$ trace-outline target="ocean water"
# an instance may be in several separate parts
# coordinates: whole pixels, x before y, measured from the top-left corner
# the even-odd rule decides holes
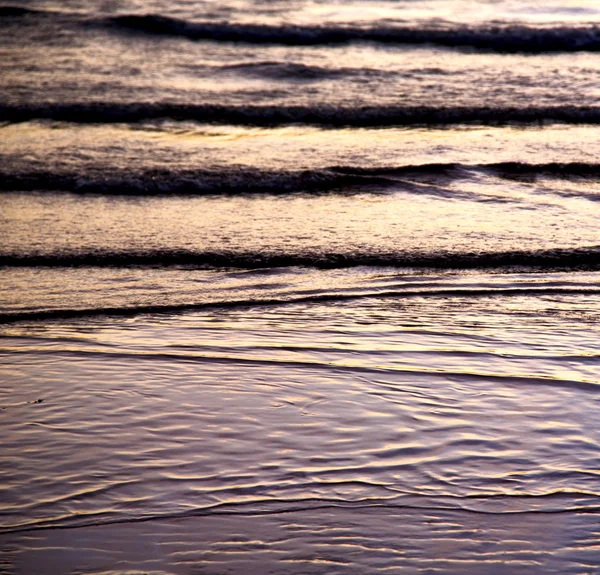
[[[251,574],[595,574],[600,572],[600,238],[600,6],[596,0],[311,0],[143,1],[30,0],[0,6],[0,574],[198,575]]]

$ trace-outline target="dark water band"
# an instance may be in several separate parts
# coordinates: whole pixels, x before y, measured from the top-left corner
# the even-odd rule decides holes
[[[0,267],[107,267],[120,268],[154,266],[168,268],[186,266],[195,268],[256,269],[296,267],[308,267],[322,269],[338,269],[363,266],[371,267],[419,268],[440,270],[497,269],[517,268],[520,272],[526,269],[561,270],[571,271],[600,269],[600,246],[570,249],[558,249],[523,251],[436,253],[371,252],[357,253],[284,253],[221,251],[199,251],[172,249],[152,249],[144,251],[114,251],[101,249],[68,253],[0,253]]]
[[[307,106],[301,105],[225,105],[203,104],[151,103],[146,102],[122,103],[91,102],[77,103],[0,104],[0,122],[20,122],[41,119],[87,124],[120,123],[135,123],[148,120],[169,119],[180,121],[194,121],[205,124],[269,127],[298,124],[321,126],[326,128],[361,127],[390,127],[470,125],[495,125],[560,123],[577,125],[586,124],[600,124],[600,106],[540,106],[518,107],[469,106],[447,107],[407,106],[368,106],[350,107],[326,105]]]
[[[349,194],[358,192],[394,190],[420,195],[434,195],[449,198],[467,198],[476,201],[480,199],[477,194],[444,187],[447,183],[480,175],[504,179],[533,181],[539,178],[549,178],[571,180],[600,180],[600,164],[580,162],[531,164],[523,162],[505,162],[482,164],[441,163],[368,168],[357,166],[332,166],[307,170],[278,170],[224,165],[218,168],[180,169],[96,168],[78,171],[10,168],[11,163],[16,163],[4,157],[5,168],[0,168],[0,192],[26,192],[31,191],[124,196],[166,196],[170,195],[189,196],[225,195],[240,196],[254,194],[282,195],[297,193],[318,193]],[[591,190],[560,190],[556,193],[576,195],[592,200],[600,199],[600,195]]]

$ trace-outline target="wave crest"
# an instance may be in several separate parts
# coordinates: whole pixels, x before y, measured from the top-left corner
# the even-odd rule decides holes
[[[176,249],[162,249],[131,251],[96,250],[87,252],[83,251],[70,253],[0,253],[0,267],[86,267],[185,266],[217,268],[257,269],[291,267],[310,267],[326,269],[366,266],[377,267],[419,268],[452,270],[471,269],[503,269],[507,268],[557,270],[600,270],[600,246],[580,247],[582,248],[523,251],[435,253],[376,252],[354,253],[283,253],[223,251],[199,251]]]
[[[134,123],[143,121],[168,118],[177,121],[194,121],[207,124],[271,127],[298,124],[316,125],[327,128],[362,127],[477,125],[541,124],[549,122],[578,125],[587,124],[600,124],[600,106],[538,106],[520,107],[466,106],[444,107],[414,106],[366,106],[350,107],[326,105],[225,105],[203,104],[151,103],[146,102],[128,103],[87,102],[80,103],[0,104],[0,122],[21,122],[39,119],[71,122],[81,124],[108,123]]]
[[[151,14],[137,15],[120,15],[107,20],[106,24],[122,29],[147,33],[182,37],[192,40],[203,40],[262,44],[307,45],[337,44],[362,41],[390,44],[429,44],[452,48],[466,47],[501,53],[535,53],[565,51],[600,51],[600,29],[592,26],[569,27],[565,26],[551,28],[507,25],[436,27],[431,25],[413,27],[399,26],[358,27],[351,25],[312,26],[249,24],[218,22],[195,22]]]
[[[534,179],[541,177],[568,179],[600,179],[600,164],[582,162],[533,164],[516,162],[497,163],[472,165],[452,163],[440,163],[372,168],[353,166],[334,166],[309,170],[270,170],[225,166],[219,169],[141,170],[88,171],[83,175],[79,173],[47,170],[0,170],[0,191],[46,191],[85,194],[120,195],[180,195],[184,196],[313,193],[352,193],[360,191],[380,191],[391,189],[422,195],[427,194],[448,197],[457,197],[466,193],[426,184],[442,184],[449,181],[468,178],[473,172],[484,172],[505,179]],[[597,199],[597,194],[584,195],[591,200]]]
[[[279,24],[275,25],[217,21],[194,21],[153,14],[124,14],[108,17],[93,17],[67,12],[37,10],[16,6],[2,6],[0,10],[0,18],[40,17],[66,19],[74,25],[100,27],[124,33],[152,34],[199,41],[228,42],[298,46],[345,44],[355,42],[369,42],[387,45],[428,45],[459,49],[466,48],[489,52],[504,53],[528,53],[593,51],[600,51],[600,28],[592,25],[542,27],[508,24],[460,25],[424,23],[416,26],[380,24],[369,26],[358,26],[350,24],[308,25]]]

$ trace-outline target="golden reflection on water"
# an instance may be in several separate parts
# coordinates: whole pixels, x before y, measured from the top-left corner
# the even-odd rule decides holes
[[[15,255],[48,254],[51,265],[3,268],[0,289],[1,312],[48,312],[47,321],[27,320],[1,326],[0,409],[3,440],[0,491],[7,502],[0,515],[0,550],[21,556],[23,573],[69,569],[83,556],[95,558],[80,573],[126,565],[150,572],[193,568],[252,572],[325,568],[370,573],[377,569],[404,572],[408,560],[421,571],[543,568],[556,557],[591,573],[598,555],[597,529],[586,520],[597,510],[600,297],[597,272],[556,274],[540,270],[447,271],[363,265],[325,271],[308,265],[333,254],[346,257],[425,253],[432,254],[587,248],[597,244],[597,181],[573,182],[540,174],[513,180],[473,166],[480,163],[598,161],[597,126],[324,129],[296,126],[269,129],[160,120],[138,124],[79,125],[38,121],[0,126],[0,151],[7,171],[27,178],[31,172],[65,173],[106,184],[109,195],[7,194],[2,197],[2,249]],[[99,42],[89,25],[90,38],[73,47],[66,35],[49,51],[17,45],[1,85],[13,85],[14,94],[74,101],[113,96],[118,100],[304,105],[455,105],[589,103],[600,91],[594,82],[598,65],[596,54],[511,55],[360,45],[337,47],[218,46],[157,37]],[[214,167],[240,190],[241,166],[252,166],[262,183],[272,176],[264,170],[299,171],[333,166],[388,167],[436,163],[462,162],[462,176],[413,179],[399,175],[392,186],[310,195],[303,189],[271,189],[272,194],[195,197],[144,192],[139,198],[119,198],[119,177],[135,180],[148,172],[209,178]],[[320,22],[437,18],[474,23],[498,18],[547,21],[555,7],[508,3],[499,14],[498,5],[443,1],[421,3],[288,3],[286,8],[252,5],[267,21]],[[169,255],[180,250],[253,256],[247,269],[201,262],[170,266]],[[111,250],[124,258],[147,251],[160,255],[153,265],[94,265]],[[272,77],[240,71],[259,60],[281,64]],[[256,266],[272,254],[306,258],[301,265]],[[305,65],[314,76],[291,81],[287,64]],[[259,13],[236,1],[241,21],[256,19]],[[562,10],[561,23],[582,18],[578,10]],[[585,0],[577,6],[600,17],[593,2]],[[66,257],[88,257],[82,268]]]
[[[220,164],[243,165],[274,169],[302,169],[342,165],[374,167],[381,166],[389,167],[436,162],[461,162],[470,165],[489,162],[514,161],[516,149],[521,160],[534,163],[571,161],[575,149],[579,161],[596,161],[597,136],[595,128],[584,126],[572,127],[550,126],[542,128],[522,128],[508,127],[486,128],[478,127],[443,129],[398,128],[325,130],[312,127],[289,126],[276,128],[229,127],[165,121],[143,124],[139,126],[113,125],[80,126],[57,122],[27,122],[1,127],[0,152],[14,158],[14,165],[26,167],[32,162],[30,169],[39,169],[38,158],[64,169],[79,170],[96,166],[106,172],[105,162],[109,161],[113,169],[135,166],[140,153],[145,156],[144,164],[147,168],[162,167],[167,159],[171,168],[196,169]],[[57,157],[52,157],[52,149],[57,150]],[[555,189],[561,185],[549,183]]]

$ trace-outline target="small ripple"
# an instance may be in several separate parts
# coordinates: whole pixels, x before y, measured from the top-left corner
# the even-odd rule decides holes
[[[13,350],[9,352],[0,352],[0,356],[5,355],[52,355],[58,357],[85,357],[106,358],[127,360],[177,362],[236,365],[248,365],[323,370],[335,373],[340,371],[356,373],[381,374],[408,374],[412,376],[432,378],[436,377],[448,380],[483,380],[505,385],[542,385],[562,387],[592,392],[600,392],[600,383],[590,380],[573,380],[550,377],[535,377],[527,374],[517,375],[509,375],[468,371],[451,371],[439,368],[427,369],[420,369],[404,367],[346,365],[342,363],[310,361],[298,361],[241,357],[225,357],[201,355],[142,352],[113,352],[78,350],[53,350],[37,349],[35,350]],[[397,385],[379,381],[375,384],[401,392]]]
[[[34,510],[50,505],[92,498],[112,492],[118,489],[138,484],[138,480],[131,480],[118,482],[108,485],[104,485],[83,490],[68,494],[61,497],[48,498],[46,499],[36,501],[29,506],[29,509]]]

